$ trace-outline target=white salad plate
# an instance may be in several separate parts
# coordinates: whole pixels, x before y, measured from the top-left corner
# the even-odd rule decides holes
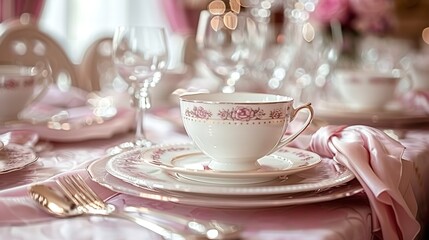
[[[285,147],[274,153],[257,160],[261,167],[253,171],[235,172],[219,171],[211,170],[208,166],[210,158],[204,154],[193,143],[185,143],[181,144],[172,144],[156,146],[143,151],[137,149],[118,156],[112,159],[112,167],[119,167],[122,165],[129,165],[128,160],[133,164],[137,164],[141,161],[172,173],[180,174],[181,177],[208,183],[221,184],[250,184],[268,181],[272,180],[281,176],[284,177],[291,174],[309,169],[313,167],[321,161],[320,156],[312,152],[294,148]],[[135,158],[137,153],[139,157]]]
[[[195,194],[191,192],[185,192],[169,191],[161,188],[153,189],[133,185],[113,176],[106,171],[106,166],[110,158],[107,157],[96,160],[87,168],[92,180],[107,188],[117,192],[152,200],[197,206],[206,207],[208,206],[216,208],[247,208],[270,207],[315,203],[329,201],[354,195],[363,191],[362,187],[357,180],[353,180],[345,184],[340,184],[328,189],[319,189],[325,191],[311,191],[289,194],[273,194],[249,196],[225,195],[199,194]]]
[[[325,189],[345,183],[351,180],[355,177],[350,171],[331,160],[323,160],[318,164],[309,169],[298,172],[288,175],[282,175],[268,181],[249,184],[244,184],[239,182],[235,184],[216,181],[210,182],[201,181],[197,176],[197,180],[184,176],[179,172],[166,170],[163,168],[146,163],[141,157],[147,150],[134,149],[112,157],[106,164],[106,169],[108,173],[126,182],[139,187],[154,189],[170,190],[170,191],[220,195],[263,195],[293,193]],[[302,158],[306,158],[314,155],[309,155],[307,151],[296,149],[296,151],[302,151],[303,155]],[[226,174],[231,180],[233,173],[221,173]],[[191,145],[173,145],[172,146],[183,146],[191,148]],[[159,148],[160,152],[165,150],[164,146]],[[257,171],[252,174],[258,175]],[[239,175],[241,173],[234,173]]]
[[[397,105],[393,104],[384,109],[376,110],[353,110],[340,103],[333,103],[321,102],[315,109],[315,113],[318,118],[332,124],[363,124],[376,127],[387,127],[391,128],[398,127],[405,127],[411,125],[429,123],[429,115],[425,114],[425,113],[404,109]]]
[[[9,143],[3,147],[0,151],[0,174],[3,174],[19,170],[37,161],[38,158],[34,151],[31,148],[17,144]]]
[[[133,127],[134,123],[134,111],[127,108],[118,109],[118,111],[114,116],[108,117],[98,117],[90,113],[88,108],[80,113],[76,113],[74,117],[69,117],[59,121],[55,121],[47,120],[45,115],[36,117],[36,113],[29,114],[20,121],[8,123],[3,126],[0,125],[5,131],[10,131],[24,129],[37,133],[40,139],[43,139],[58,142],[72,142],[96,139],[102,139],[109,138],[116,134],[128,132]]]

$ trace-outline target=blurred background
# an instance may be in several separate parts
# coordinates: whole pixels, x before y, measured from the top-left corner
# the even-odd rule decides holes
[[[14,8],[14,2],[22,4],[21,13],[35,11],[35,16],[39,18],[39,24],[44,31],[48,32],[63,45],[75,63],[81,60],[85,47],[89,46],[94,40],[102,36],[111,36],[114,27],[121,24],[149,22],[153,24],[164,25],[168,22],[167,17],[161,12],[154,11],[157,7],[158,3],[166,0],[94,0],[90,1],[80,0],[59,1],[51,0],[2,0],[1,10],[2,14],[1,21],[19,13],[9,8]],[[429,0],[393,0],[395,16],[397,18],[396,25],[390,34],[396,37],[412,40],[415,47],[421,47],[423,34],[423,30],[429,26]],[[206,9],[210,0],[174,0],[179,11],[183,11],[190,29],[182,29],[183,33],[195,34],[200,11]],[[277,2],[270,15],[271,21],[275,24],[281,24],[283,17],[283,9],[279,1],[267,1],[272,3]],[[259,2],[257,1],[246,0],[250,2]],[[429,35],[429,30],[425,33]]]
[[[59,43],[72,63],[80,68],[86,68],[85,56],[93,44],[104,38],[111,38],[117,25],[147,25],[164,26],[167,31],[170,54],[169,69],[182,74],[178,78],[188,78],[188,82],[179,81],[159,83],[172,85],[168,90],[170,94],[173,88],[185,87],[206,88],[212,91],[220,90],[219,84],[232,84],[228,91],[242,90],[272,92],[290,95],[301,102],[310,101],[315,102],[327,95],[334,96],[331,92],[329,82],[334,69],[355,67],[366,68],[370,67],[389,71],[404,70],[411,73],[414,79],[418,79],[425,75],[429,57],[429,0],[240,0],[106,0],[70,0],[66,1],[50,0],[1,0],[1,22],[28,13],[37,21],[38,27]],[[220,14],[249,14],[255,21],[263,38],[258,49],[252,48],[253,53],[258,52],[258,59],[240,59],[241,69],[227,70],[226,63],[216,59],[207,59],[207,49],[197,45],[197,35],[201,12],[209,10],[209,4],[213,2],[223,2],[225,7]],[[422,84],[418,83],[413,85],[429,88],[428,80],[424,79]],[[239,13],[229,4],[240,3]],[[111,83],[115,77],[113,72],[107,77]],[[300,35],[304,38],[290,37]],[[108,72],[105,67],[101,72]],[[94,90],[85,86],[86,90]],[[224,68],[215,67],[220,65]]]

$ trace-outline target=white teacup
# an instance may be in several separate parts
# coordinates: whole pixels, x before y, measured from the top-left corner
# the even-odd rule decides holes
[[[48,84],[49,79],[46,72],[46,69],[42,69],[41,66],[34,67],[14,65],[0,65],[0,123],[17,120],[19,114],[28,104],[34,100],[44,92]]]
[[[181,115],[186,132],[200,149],[204,153],[212,159],[209,165],[210,169],[222,171],[251,171],[259,168],[260,166],[257,160],[281,148],[293,140],[309,126],[313,118],[313,109],[309,103],[293,108],[293,98],[285,96],[267,94],[236,92],[238,93],[200,93],[180,96]],[[285,135],[289,122],[293,120],[298,112],[305,109],[309,112],[308,116],[301,129],[289,136]]]
[[[353,110],[363,110],[367,111],[372,110],[383,110],[390,103],[394,100],[397,94],[400,83],[403,78],[401,74],[389,73],[382,73],[373,71],[355,70],[338,70],[335,74],[334,84],[343,104]]]

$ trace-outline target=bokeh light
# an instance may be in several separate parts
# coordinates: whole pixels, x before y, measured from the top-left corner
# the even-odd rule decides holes
[[[429,27],[426,27],[422,32],[422,37],[423,41],[427,44],[429,44]]]

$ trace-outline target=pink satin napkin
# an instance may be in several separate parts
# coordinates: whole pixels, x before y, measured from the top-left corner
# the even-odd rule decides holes
[[[416,219],[417,207],[416,199],[413,194],[403,194],[400,189],[401,179],[405,179],[409,177],[409,173],[403,171],[404,167],[402,161],[402,156],[405,149],[400,143],[394,140],[382,131],[375,128],[364,126],[328,126],[320,128],[312,137],[310,144],[310,149],[325,157],[333,158],[336,161],[348,167],[355,175],[363,187],[368,197],[373,213],[373,232],[381,231],[383,239],[390,240],[405,239],[414,239],[421,229],[419,223]],[[410,191],[410,185],[406,191]]]
[[[7,225],[26,224],[55,219],[55,217],[43,211],[31,198],[28,192],[28,187],[31,185],[27,185],[5,190],[0,192],[0,225]],[[104,199],[108,199],[118,194],[103,187],[92,181],[88,173],[83,166],[81,168],[61,174],[43,182],[43,184],[47,184],[55,188],[59,188],[55,181],[55,179],[61,176],[75,174],[79,174],[85,181],[98,195]]]

